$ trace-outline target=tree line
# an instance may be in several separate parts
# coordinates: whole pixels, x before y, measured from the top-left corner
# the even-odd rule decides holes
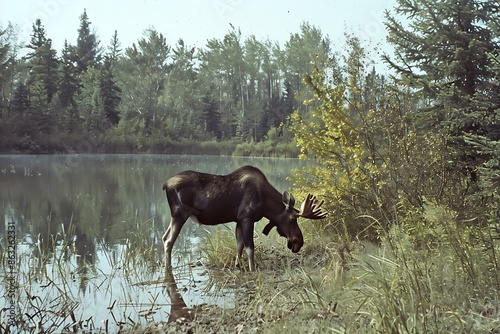
[[[220,142],[261,142],[273,137],[290,144],[293,140],[288,130],[288,119],[294,110],[305,108],[295,96],[303,89],[302,74],[308,72],[312,59],[327,59],[331,54],[329,38],[317,28],[307,23],[301,24],[299,33],[292,34],[284,46],[270,40],[260,41],[254,36],[243,39],[241,31],[232,26],[222,39],[209,39],[203,48],[190,47],[181,38],[172,46],[163,34],[152,28],[145,31],[143,37],[129,47],[122,49],[117,31],[105,49],[101,46],[85,11],[80,17],[77,41],[73,44],[66,41],[59,55],[40,20],[34,22],[29,44],[23,47],[16,44],[14,29],[10,26],[0,32],[0,63],[2,67],[0,109],[3,151],[38,152],[65,152],[78,150],[84,140],[90,151],[168,152],[170,146],[181,143]],[[28,50],[25,56],[18,56],[22,49]]]
[[[187,149],[195,143],[199,153],[234,152],[246,154],[259,144],[264,152],[280,146],[284,152],[299,147],[302,155],[320,161],[315,171],[303,173],[307,180],[299,181],[338,201],[337,205],[354,216],[376,211],[390,221],[401,214],[402,201],[419,208],[431,199],[464,213],[487,208],[492,221],[499,216],[500,107],[499,4],[481,0],[447,1],[438,4],[420,0],[411,3],[401,0],[386,16],[385,23],[394,52],[381,56],[392,71],[381,74],[373,68],[374,56],[357,37],[347,35],[340,51],[334,51],[329,39],[317,28],[304,22],[282,47],[278,42],[260,41],[254,36],[243,39],[240,30],[232,26],[222,39],[210,39],[202,49],[189,46],[180,39],[173,47],[160,32],[150,29],[133,45],[122,50],[116,32],[106,49],[100,49],[85,11],[81,16],[76,45],[67,42],[59,57],[39,20],[35,23],[25,57],[17,57],[18,50],[7,28],[0,37],[1,127],[2,151],[39,152],[172,152],[174,147]]]

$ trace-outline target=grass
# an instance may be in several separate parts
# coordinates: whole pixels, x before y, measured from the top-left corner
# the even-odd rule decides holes
[[[414,225],[396,225],[384,234],[378,244],[342,238],[342,234],[332,233],[335,229],[328,225],[311,236],[306,226],[304,234],[310,236],[299,256],[292,254],[286,249],[284,240],[273,233],[269,239],[256,233],[256,256],[257,272],[234,275],[234,271],[222,270],[230,265],[233,240],[223,231],[209,236],[209,246],[205,250],[209,265],[221,269],[221,275],[214,284],[241,286],[246,287],[246,293],[233,310],[226,310],[217,315],[223,318],[222,323],[238,323],[240,332],[289,333],[359,333],[500,333],[500,293],[497,253],[500,249],[500,242],[491,236],[498,232],[492,227],[468,228],[458,226],[454,217],[438,208],[427,208],[429,227],[424,231],[415,232]],[[194,332],[203,333],[204,326],[195,327]],[[424,236],[431,241],[427,244],[420,239]],[[221,332],[232,329],[222,326]]]
[[[375,243],[346,236],[346,221],[332,221],[328,224],[301,222],[306,241],[302,251],[294,255],[286,248],[286,241],[273,231],[268,237],[260,233],[265,222],[257,223],[255,235],[257,272],[247,272],[245,255],[242,271],[234,268],[235,244],[233,225],[210,228],[200,245],[201,259],[195,264],[207,272],[208,282],[196,287],[199,278],[189,277],[189,288],[180,286],[181,295],[188,294],[188,288],[202,295],[230,296],[235,304],[224,308],[206,304],[200,305],[192,321],[166,323],[168,298],[163,281],[162,250],[153,244],[149,234],[140,227],[148,224],[132,225],[123,244],[112,247],[99,240],[96,247],[103,251],[100,261],[108,264],[107,268],[79,260],[72,239],[72,227],[62,229],[52,240],[50,250],[39,248],[39,256],[35,258],[29,253],[19,252],[18,327],[27,332],[74,332],[78,331],[172,333],[176,331],[198,333],[359,333],[500,333],[500,301],[498,259],[500,244],[496,227],[461,226],[453,214],[438,207],[429,206],[422,221],[403,222],[382,233],[379,242]],[[98,302],[105,304],[106,314],[103,321],[84,314],[83,310]],[[93,294],[87,301],[82,299],[81,287]],[[9,329],[2,324],[2,333]]]

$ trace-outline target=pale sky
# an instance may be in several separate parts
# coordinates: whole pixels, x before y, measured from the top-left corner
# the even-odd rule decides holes
[[[287,0],[199,0],[195,1],[149,0],[129,0],[117,1],[93,0],[0,0],[0,26],[5,28],[9,22],[16,24],[20,31],[19,37],[21,41],[27,42],[32,31],[32,25],[39,17],[46,29],[47,37],[53,39],[53,46],[60,52],[66,38],[70,44],[76,44],[81,13],[86,9],[92,28],[97,35],[103,47],[107,47],[116,29],[123,49],[131,45],[143,36],[145,30],[152,27],[165,36],[168,44],[174,46],[180,37],[190,46],[204,47],[207,39],[216,38],[221,39],[230,30],[230,24],[241,30],[244,37],[254,34],[260,42],[267,39],[284,43],[292,33],[300,32],[300,23],[307,22],[321,29],[322,33],[329,36],[335,47],[342,40],[345,31],[352,33],[373,45],[385,41],[386,32],[384,28],[384,10],[393,8],[396,0],[313,0],[305,1]]]

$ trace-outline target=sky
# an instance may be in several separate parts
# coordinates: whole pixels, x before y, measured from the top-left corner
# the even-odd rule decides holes
[[[252,34],[262,41],[268,39],[279,42],[283,45],[289,38],[290,34],[300,32],[301,23],[306,22],[320,29],[324,35],[328,35],[334,47],[339,47],[345,32],[352,33],[373,47],[385,41],[386,32],[383,23],[385,10],[394,7],[396,0],[313,0],[306,1],[288,0],[194,0],[190,1],[154,0],[125,0],[119,1],[97,0],[0,0],[0,27],[5,28],[10,21],[19,28],[19,40],[25,43],[29,41],[33,23],[39,17],[46,30],[46,37],[52,39],[54,48],[60,52],[66,39],[70,44],[76,44],[81,14],[86,10],[92,27],[103,47],[108,47],[116,29],[123,49],[130,46],[144,36],[145,29],[153,28],[165,36],[168,44],[174,46],[181,37],[187,45],[203,48],[206,44],[206,40],[214,38],[221,39],[230,29],[231,25],[240,29],[244,38]]]

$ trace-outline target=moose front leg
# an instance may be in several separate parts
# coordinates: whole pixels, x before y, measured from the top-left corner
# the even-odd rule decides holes
[[[253,237],[254,223],[243,222],[241,223],[237,223],[236,228],[237,254],[236,253],[235,267],[241,267],[241,258],[244,247],[247,254],[249,265],[249,271],[255,271],[254,256],[254,244]]]
[[[163,234],[162,240],[164,244],[164,248],[166,256],[166,266],[171,268],[171,254],[173,246],[186,220],[185,219],[177,218],[172,217],[168,228],[164,235]]]

